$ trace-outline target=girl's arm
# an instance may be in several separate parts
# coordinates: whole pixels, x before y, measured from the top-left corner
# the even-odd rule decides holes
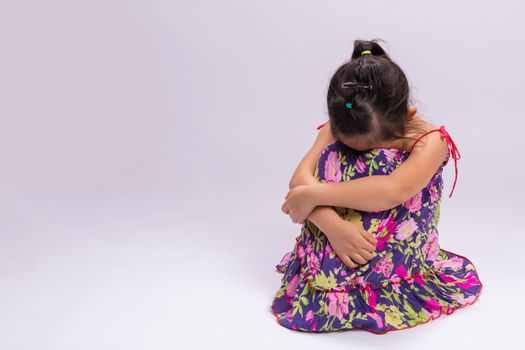
[[[310,213],[306,219],[311,222],[323,232],[328,237],[330,237],[332,233],[339,232],[339,224],[342,219],[335,209],[329,206],[316,206]],[[291,182],[290,188],[291,190],[294,186],[301,185],[307,185],[318,184],[320,183],[314,176],[302,171],[296,173],[293,186]]]
[[[331,133],[329,125],[326,125],[319,133],[313,145],[303,158],[296,169],[289,183],[289,190],[298,185],[314,185],[320,183],[313,175],[316,166],[321,152],[326,146],[336,140]],[[317,206],[309,215],[307,219],[313,223],[328,237],[333,232],[338,232],[339,228],[338,224],[341,218],[337,212],[331,206]]]
[[[407,160],[388,175],[379,175],[367,176],[349,181],[333,183],[321,183],[310,185],[310,194],[315,204],[323,206],[335,206],[367,211],[381,211],[389,209],[405,202],[426,186],[442,163],[448,151],[448,144],[446,139],[442,138],[440,133],[430,133],[422,138],[424,144],[419,147],[414,147]]]

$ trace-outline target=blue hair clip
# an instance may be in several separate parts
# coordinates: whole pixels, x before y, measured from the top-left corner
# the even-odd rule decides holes
[[[346,103],[345,106],[350,109],[352,108],[352,103]]]

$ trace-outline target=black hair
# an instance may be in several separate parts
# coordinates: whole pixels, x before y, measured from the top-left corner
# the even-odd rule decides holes
[[[337,139],[339,134],[348,137],[373,133],[383,140],[389,141],[398,138],[412,138],[404,136],[410,127],[406,121],[409,105],[411,104],[409,84],[404,72],[389,56],[377,41],[384,41],[380,39],[369,40],[355,40],[351,58],[339,67],[330,80],[327,96],[328,112],[332,135]]]

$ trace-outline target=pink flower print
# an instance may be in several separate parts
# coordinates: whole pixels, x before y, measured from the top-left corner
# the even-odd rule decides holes
[[[442,274],[443,275],[440,275],[441,280],[447,283],[451,282],[454,283],[456,282],[456,278],[454,277]]]
[[[433,261],[437,258],[440,250],[437,231],[435,228],[429,236],[427,242],[423,245],[422,249],[423,251],[426,255],[426,260]]]
[[[371,318],[376,321],[377,326],[379,329],[383,328],[384,322],[383,324],[383,319],[376,313],[366,312],[367,315]]]
[[[374,311],[377,304],[377,298],[376,294],[369,283],[367,283],[365,289],[367,291],[368,297],[367,302],[372,309],[373,307]]]
[[[387,162],[391,162],[395,157],[396,159],[396,151],[395,151],[392,149],[385,149],[387,148],[383,149],[383,152],[386,158]]]
[[[430,309],[435,310],[439,310],[441,309],[441,305],[436,301],[434,299],[430,298],[425,300],[425,306]]]
[[[325,167],[324,171],[325,177],[326,182],[332,183],[333,182],[340,182],[342,178],[342,173],[340,168],[340,164],[337,151],[331,151],[329,154],[325,163]]]
[[[333,249],[332,248],[330,243],[328,242],[325,247],[325,254],[328,255],[332,252]]]
[[[413,218],[408,219],[410,220],[406,220],[402,222],[398,225],[396,229],[396,233],[395,237],[399,240],[404,240],[411,236],[417,229],[418,227],[416,223]]]
[[[328,297],[329,303],[328,307],[329,315],[336,316],[340,320],[349,313],[348,306],[348,294],[345,292],[328,292]]]
[[[315,274],[319,268],[320,265],[319,260],[315,254],[313,253],[312,252],[309,256],[308,263],[308,267],[313,275],[314,274]]]
[[[473,285],[477,285],[479,284],[477,278],[474,276],[473,276],[471,271],[469,271],[465,276],[465,280],[464,282],[458,281],[455,283],[460,287],[466,289],[470,288]]]
[[[405,202],[404,205],[411,212],[415,212],[420,210],[422,206],[422,191],[420,191],[417,193]]]
[[[376,262],[372,268],[373,271],[378,272],[379,272],[388,278],[390,275],[393,269],[393,264],[390,259],[390,255],[385,255],[377,262]]]
[[[308,254],[310,254],[313,250],[313,248],[310,242],[309,244],[307,241],[306,246],[305,253]]]
[[[297,274],[293,276],[288,283],[288,285],[286,291],[286,295],[289,297],[293,297],[295,294],[297,289],[299,277],[299,274]]]
[[[358,156],[356,161],[355,164],[355,169],[357,173],[361,173],[365,172],[366,168],[366,164],[363,161],[361,156]]]
[[[359,277],[355,277],[353,281],[359,286],[363,287],[363,289],[367,285],[362,276],[357,276]]]
[[[388,278],[390,275],[393,269],[393,263],[389,261],[385,261],[381,266],[381,271],[384,276]]]
[[[435,202],[439,197],[440,192],[439,194],[435,181],[432,181],[431,185],[429,189],[430,197],[430,202],[431,204]]]
[[[406,267],[402,264],[398,266],[396,270],[396,274],[401,277],[403,278],[406,277]]]
[[[297,249],[297,255],[301,260],[303,259],[305,255],[304,249],[300,244]]]
[[[437,268],[444,268],[448,267],[453,269],[457,269],[463,266],[464,261],[462,260],[464,259],[457,256],[455,256],[450,259],[440,260],[438,260],[434,261],[433,266]]]
[[[292,315],[293,309],[290,309],[286,311],[283,316],[288,322],[291,322],[293,320],[293,316]]]
[[[292,253],[292,251],[289,251],[283,256],[281,260],[276,266],[276,268],[282,272],[284,272],[285,267],[287,266],[291,257]]]
[[[376,238],[378,242],[375,247],[379,250],[381,250],[384,244],[389,240],[392,233],[395,229],[398,224],[398,223],[393,220],[393,216],[391,215],[384,220],[381,220],[379,225],[378,225]]]
[[[395,272],[389,280],[393,283],[391,284],[396,293],[400,293],[400,284],[404,279],[407,275],[407,271],[405,265],[401,264],[396,268]]]
[[[305,318],[308,323],[311,323],[314,319],[313,314],[313,310],[310,310],[306,313],[306,317]]]
[[[399,283],[393,283],[392,286],[395,292],[397,293],[401,293],[400,288],[400,287]]]
[[[412,277],[414,277],[414,279],[419,285],[423,286],[427,283],[419,276],[421,275],[416,274]]]

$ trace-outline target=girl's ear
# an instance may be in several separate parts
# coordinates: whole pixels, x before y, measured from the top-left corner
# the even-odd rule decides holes
[[[416,117],[417,113],[417,107],[413,105],[411,105],[408,107],[407,116],[406,115],[408,121],[409,121]]]

